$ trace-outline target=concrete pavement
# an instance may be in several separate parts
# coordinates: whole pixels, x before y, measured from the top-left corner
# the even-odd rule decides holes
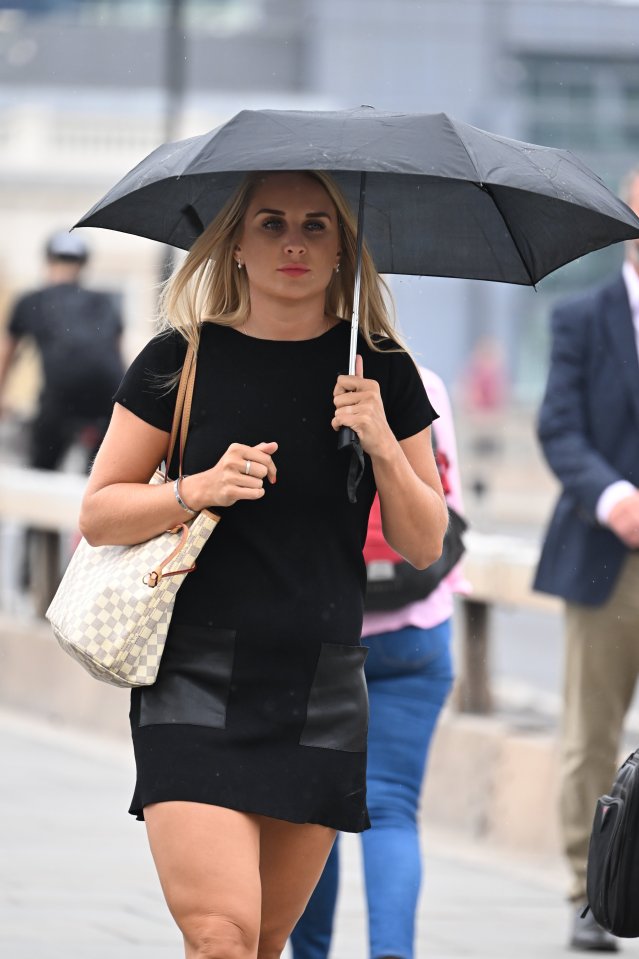
[[[0,713],[0,767],[4,786],[0,792],[0,955],[9,959],[181,959],[181,941],[166,911],[145,840],[144,828],[125,814],[132,784],[132,763],[128,743],[94,734],[82,734],[7,711]],[[564,957],[568,913],[562,900],[563,870],[557,858],[526,860],[498,853],[495,848],[427,830],[424,838],[426,873],[419,923],[417,959],[531,959]],[[358,838],[346,836],[343,845],[343,879],[332,959],[364,959],[366,953]],[[639,956],[639,941],[624,944],[625,954]]]

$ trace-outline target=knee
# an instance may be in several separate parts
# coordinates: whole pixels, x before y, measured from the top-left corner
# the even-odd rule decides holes
[[[257,959],[280,959],[286,943],[278,943],[260,940],[257,955]]]
[[[275,929],[271,930],[263,928],[260,932],[257,955],[257,959],[280,959],[285,948],[288,937],[286,933],[283,934]]]
[[[373,784],[369,781],[368,788],[367,805],[372,825],[376,827],[402,827],[413,826],[416,822],[419,793],[411,787],[398,782],[380,782]]]
[[[210,916],[193,922],[188,930],[184,930],[184,936],[188,947],[187,952],[188,959],[255,959],[257,936],[246,929],[238,922],[226,917],[218,916]]]

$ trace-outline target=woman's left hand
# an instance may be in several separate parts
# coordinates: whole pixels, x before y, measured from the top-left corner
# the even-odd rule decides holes
[[[354,375],[339,375],[333,394],[336,412],[331,425],[336,432],[343,426],[350,427],[359,437],[362,447],[371,457],[385,454],[397,442],[387,422],[378,382],[363,378],[363,360],[360,354],[356,356],[356,371]]]

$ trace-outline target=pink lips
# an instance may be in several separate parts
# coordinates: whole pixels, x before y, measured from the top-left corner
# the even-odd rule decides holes
[[[301,265],[294,264],[296,265],[289,265],[284,267],[278,268],[278,271],[290,276],[294,277],[298,277],[303,275],[310,271],[309,269]]]

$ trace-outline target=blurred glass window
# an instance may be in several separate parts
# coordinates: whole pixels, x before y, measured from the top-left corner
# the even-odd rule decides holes
[[[26,16],[59,15],[72,14],[75,20],[85,24],[118,25],[124,26],[159,25],[166,21],[170,0],[0,0],[0,10],[18,10]],[[195,26],[206,31],[233,30],[243,29],[260,21],[267,0],[180,0],[185,21],[190,26]]]
[[[518,58],[523,68],[521,90],[524,99],[528,126],[526,136],[534,142],[596,152],[635,151],[639,145],[639,72],[636,59],[598,56],[560,56],[544,53],[525,53]]]

